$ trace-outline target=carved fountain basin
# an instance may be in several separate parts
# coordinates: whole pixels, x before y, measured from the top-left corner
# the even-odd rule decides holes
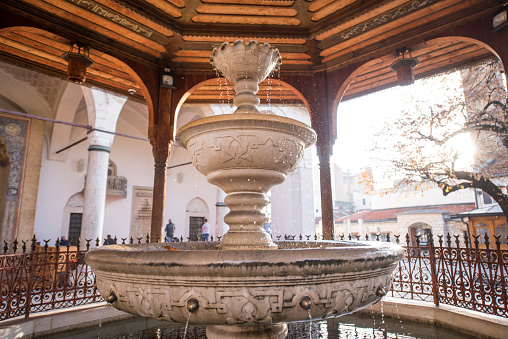
[[[117,308],[136,315],[181,323],[185,323],[189,316],[188,302],[196,299],[200,306],[190,317],[190,323],[213,325],[267,325],[276,323],[316,319],[350,313],[376,302],[390,289],[393,271],[403,254],[402,247],[390,243],[346,241],[334,242],[284,242],[278,242],[279,249],[263,251],[255,250],[216,250],[218,242],[199,242],[125,245],[114,245],[91,249],[86,256],[86,260],[97,276],[97,287],[103,296],[114,294],[118,299],[112,303]],[[306,296],[310,302],[308,310],[301,305]]]
[[[208,177],[210,173],[223,170],[236,169],[245,170],[250,169],[274,171],[286,174],[294,170],[303,156],[304,150],[316,142],[316,133],[305,124],[293,119],[270,114],[250,113],[235,113],[208,117],[196,120],[183,126],[178,132],[177,139],[187,150],[196,169]]]
[[[224,201],[231,211],[223,219],[230,227],[219,246],[220,249],[272,249],[276,247],[271,238],[261,227],[269,220],[263,209],[269,201],[266,195],[270,188],[283,182],[288,174],[295,169],[303,156],[304,150],[316,141],[316,133],[308,126],[294,119],[268,114],[254,113],[238,113],[208,117],[196,120],[187,124],[180,129],[176,137],[177,141],[186,148],[195,168],[207,177],[209,182],[220,187],[227,195]]]

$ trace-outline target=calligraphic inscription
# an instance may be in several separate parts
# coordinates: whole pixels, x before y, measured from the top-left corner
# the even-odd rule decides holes
[[[67,1],[96,14],[110,21],[120,25],[137,33],[144,36],[150,38],[154,32],[145,27],[130,20],[126,17],[102,6],[91,0],[67,0]]]
[[[341,40],[346,40],[382,25],[390,22],[416,11],[429,6],[442,0],[415,0],[391,10],[369,20],[340,33]]]

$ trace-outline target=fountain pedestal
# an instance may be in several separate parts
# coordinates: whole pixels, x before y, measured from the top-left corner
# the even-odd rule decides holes
[[[196,169],[206,176],[209,182],[218,186],[228,195],[224,201],[231,211],[223,218],[230,228],[223,238],[218,249],[272,249],[277,247],[262,226],[269,220],[263,211],[269,201],[266,194],[271,187],[284,181],[288,173],[294,170],[302,157],[305,148],[314,143],[316,135],[308,126],[295,120],[279,116],[254,113],[247,114],[235,113],[233,114],[209,117],[194,121],[182,127],[177,136],[178,142],[186,148]]]

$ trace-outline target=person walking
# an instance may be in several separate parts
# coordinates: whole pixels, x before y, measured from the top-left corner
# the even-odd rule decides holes
[[[210,228],[210,224],[209,224],[207,219],[205,217],[204,222],[204,224],[202,226],[202,230],[201,228],[202,234],[202,240],[204,241],[208,241]]]
[[[173,242],[175,227],[174,223],[172,223],[172,219],[170,219],[169,218],[168,223],[165,228],[166,237],[168,242]]]

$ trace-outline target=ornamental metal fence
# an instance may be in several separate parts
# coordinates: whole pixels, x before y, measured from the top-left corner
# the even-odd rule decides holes
[[[388,295],[395,297],[433,302],[435,305],[446,304],[504,317],[508,317],[507,295],[508,289],[508,250],[501,249],[501,244],[507,242],[496,235],[493,245],[487,235],[483,238],[476,237],[472,245],[466,235],[461,239],[457,236],[439,236],[436,244],[431,233],[423,244],[418,235],[412,239],[406,234],[405,256],[394,272],[392,288]],[[78,240],[75,247],[72,241],[65,244],[58,239],[53,246],[49,246],[50,240],[43,240],[44,245],[40,244],[34,236],[32,240],[19,242],[5,243],[4,254],[0,256],[0,321],[17,317],[27,317],[31,314],[104,301],[95,287],[95,275],[84,261],[84,257],[90,246],[91,240],[86,240],[84,248],[80,248]],[[318,240],[316,235],[286,235],[277,237],[276,241],[291,240],[301,241]],[[110,242],[117,243],[133,243],[150,242],[150,236],[140,238],[121,238],[120,242],[116,237]],[[381,241],[378,234],[361,240]],[[360,240],[360,236],[342,235],[341,239],[346,238]],[[97,238],[94,245],[107,244],[108,240],[101,241]],[[395,242],[400,243],[400,236],[395,236]],[[389,236],[383,240],[391,241]]]
[[[450,305],[499,316],[508,317],[508,250],[501,249],[502,243],[506,244],[508,237],[502,240],[500,235],[494,235],[495,242],[491,243],[488,235],[481,239],[477,236],[473,236],[475,240],[471,245],[469,238],[465,235],[462,244],[458,236],[439,236],[436,245],[431,233],[426,246],[421,246],[417,238],[416,245],[411,244],[409,236],[406,236],[405,256],[396,269],[390,296],[434,302],[435,305],[444,304]]]

